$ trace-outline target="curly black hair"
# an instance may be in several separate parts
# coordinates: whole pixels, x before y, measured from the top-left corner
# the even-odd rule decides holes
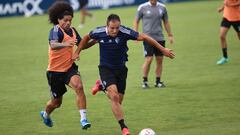
[[[55,24],[53,25],[57,25],[58,23],[58,19],[62,19],[65,15],[71,15],[73,18],[73,9],[69,3],[62,1],[58,1],[54,3],[48,10],[49,19],[50,23]]]

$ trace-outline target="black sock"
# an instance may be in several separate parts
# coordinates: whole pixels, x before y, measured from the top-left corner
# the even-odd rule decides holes
[[[227,48],[222,48],[223,56],[224,58],[228,58],[227,52]]]
[[[148,80],[148,78],[147,77],[143,77],[143,82],[147,82]]]
[[[160,83],[160,77],[156,77],[156,84]]]
[[[127,128],[127,127],[124,122],[124,119],[120,119],[122,120],[119,120],[119,124],[121,128],[122,131],[123,128]]]

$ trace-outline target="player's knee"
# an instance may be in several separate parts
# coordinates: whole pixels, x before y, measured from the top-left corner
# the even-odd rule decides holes
[[[73,85],[74,89],[76,89],[78,91],[82,91],[83,89],[83,85],[80,83],[76,83],[78,84]]]
[[[144,61],[148,64],[151,64],[152,63],[152,59],[147,59]]]
[[[223,41],[227,40],[226,39],[226,36],[224,35],[220,35],[220,39]]]
[[[118,94],[112,94],[111,99],[113,102],[119,103],[120,102],[120,98]]]

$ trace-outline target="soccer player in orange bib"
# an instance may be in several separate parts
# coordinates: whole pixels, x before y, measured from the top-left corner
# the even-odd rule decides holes
[[[77,105],[81,118],[80,123],[83,129],[88,129],[91,125],[87,120],[86,113],[86,98],[84,93],[83,86],[78,70],[78,66],[74,62],[72,59],[74,49],[74,45],[76,45],[82,40],[75,28],[71,27],[71,23],[73,16],[73,9],[68,3],[64,2],[56,2],[50,7],[48,12],[49,16],[49,21],[55,26],[50,30],[49,39],[49,62],[47,70],[47,76],[51,97],[51,98],[47,103],[44,111],[39,112],[41,116],[45,125],[49,127],[53,127],[53,123],[49,115],[57,108],[61,106],[64,93],[67,91],[66,84],[70,87],[75,90],[76,96],[76,101]],[[92,42],[88,44],[95,44]]]
[[[221,45],[223,54],[223,57],[216,63],[219,65],[226,64],[224,63],[228,62],[227,46],[226,36],[228,31],[231,26],[233,26],[233,27],[237,33],[237,35],[240,41],[240,0],[224,0],[224,5],[218,9],[218,12],[223,12],[223,18],[221,23],[220,34]]]

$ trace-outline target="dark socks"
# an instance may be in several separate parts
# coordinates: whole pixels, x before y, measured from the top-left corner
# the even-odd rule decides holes
[[[156,77],[156,84],[160,83],[160,77]]]
[[[124,122],[124,119],[122,119],[118,121],[122,131],[123,128],[127,128],[127,127]]]
[[[227,48],[222,48],[223,56],[224,58],[228,58],[227,52]]]
[[[147,82],[148,80],[148,78],[147,77],[143,77],[143,82]]]

